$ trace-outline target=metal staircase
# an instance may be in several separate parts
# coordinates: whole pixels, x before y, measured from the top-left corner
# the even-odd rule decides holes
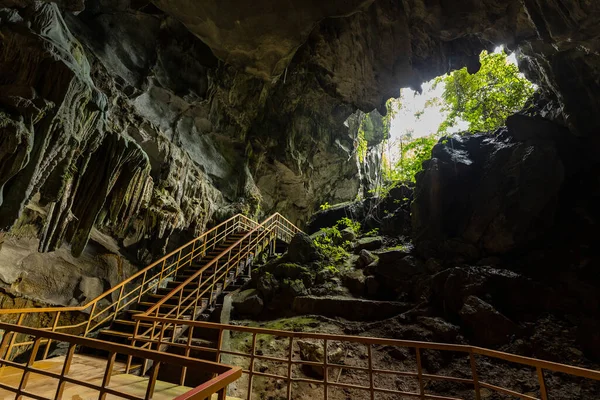
[[[235,216],[152,264],[87,304],[79,307],[0,310],[0,329],[0,398],[55,400],[78,393],[85,393],[86,399],[129,399],[226,400],[228,386],[235,382],[237,396],[251,400],[254,394],[264,395],[254,378],[272,380],[280,390],[278,397],[292,399],[308,385],[321,388],[321,394],[312,396],[327,400],[333,391],[342,390],[345,398],[413,398],[443,400],[482,399],[492,392],[513,398],[536,400],[558,399],[546,383],[546,374],[552,373],[552,383],[556,385],[556,372],[573,379],[600,381],[600,372],[471,346],[304,332],[293,332],[206,322],[206,316],[225,294],[237,288],[241,277],[248,273],[254,260],[261,252],[273,250],[277,241],[288,242],[300,230],[278,213],[259,224],[241,215]],[[530,385],[539,387],[524,393],[488,381],[481,376],[482,364],[489,368],[491,360],[507,369],[510,365],[531,370]],[[457,376],[428,373],[422,361],[423,352],[431,351],[462,354],[465,369]],[[361,365],[336,363],[328,358],[328,344],[357,349],[363,347],[365,355]],[[375,364],[390,347],[414,355],[414,364],[408,367],[388,369]],[[321,361],[308,361],[300,358],[299,339],[322,343],[325,355]],[[470,392],[465,396],[430,390],[428,384],[433,381],[458,385]],[[266,338],[287,342],[283,349],[286,355],[268,354],[257,346]],[[248,335],[250,346],[246,351],[230,347],[225,339],[229,334]],[[416,390],[385,386],[384,376],[394,379],[414,379]],[[302,366],[320,367],[324,373],[322,379],[307,378],[295,372]],[[340,382],[341,371],[347,371],[356,378],[351,382]],[[260,369],[260,362],[271,362],[272,370]],[[42,328],[27,327],[47,320]]]

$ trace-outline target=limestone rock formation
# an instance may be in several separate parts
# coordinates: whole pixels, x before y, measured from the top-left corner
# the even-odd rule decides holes
[[[417,185],[412,219],[417,243],[425,252],[458,254],[464,258],[512,252],[540,239],[553,221],[563,189],[572,183],[574,159],[566,150],[572,137],[593,138],[600,125],[600,104],[597,97],[600,68],[598,49],[600,4],[584,0],[546,1],[515,0],[449,1],[441,0],[300,2],[204,2],[201,6],[190,1],[0,0],[0,232],[9,240],[35,240],[38,251],[51,252],[66,247],[75,257],[89,255],[95,231],[115,244],[108,253],[125,256],[140,265],[206,229],[211,224],[240,211],[257,218],[277,210],[300,226],[320,204],[353,201],[379,179],[373,167],[380,165],[378,118],[385,113],[385,102],[403,87],[419,88],[423,81],[464,66],[476,72],[479,52],[503,44],[520,55],[521,68],[535,81],[547,101],[534,118],[548,118],[562,127],[531,123],[517,116],[498,137],[457,138],[439,146]],[[380,203],[366,198],[360,217],[364,228],[381,227],[381,233],[403,235],[410,232],[409,207],[413,190],[404,187],[391,197],[400,203]],[[367,140],[372,147],[361,165],[355,148],[357,111],[375,117]],[[354,206],[348,205],[330,211],[331,218],[351,212]],[[457,203],[467,207],[448,212]],[[95,284],[82,285],[90,294]]]
[[[524,246],[545,234],[553,225],[560,191],[565,178],[565,168],[558,146],[565,146],[556,142],[548,130],[536,137],[530,129],[523,131],[509,123],[509,127],[499,132],[495,136],[477,135],[444,139],[434,147],[431,160],[427,161],[424,169],[417,177],[417,186],[412,207],[412,224],[415,242],[424,251],[436,250],[443,253],[454,253],[472,259],[484,254],[502,254]],[[530,137],[521,137],[519,132],[527,132]]]

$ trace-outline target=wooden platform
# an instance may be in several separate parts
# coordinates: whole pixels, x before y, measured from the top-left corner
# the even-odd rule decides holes
[[[103,359],[84,355],[76,354],[73,359],[68,377],[99,385],[102,381],[107,361]],[[146,392],[148,378],[124,374],[125,367],[124,363],[115,363],[109,387],[120,392],[143,398]],[[25,391],[29,393],[50,399],[54,399],[59,380],[31,372]],[[98,399],[99,392],[91,389],[73,384],[67,382],[62,399],[77,400],[87,400]],[[165,382],[157,381],[153,399],[158,400],[172,399],[192,389]],[[13,367],[1,367],[0,372],[0,383],[17,388],[20,383],[23,371]],[[33,367],[37,369],[60,374],[64,361],[64,357],[58,357],[48,360],[36,362]],[[7,400],[16,398],[15,393],[0,388],[0,400]],[[107,395],[106,399],[122,399],[122,397]],[[33,398],[24,396],[23,399],[29,400]]]

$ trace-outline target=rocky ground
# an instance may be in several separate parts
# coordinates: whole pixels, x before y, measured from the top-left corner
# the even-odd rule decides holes
[[[598,191],[585,177],[595,169],[577,159],[582,143],[558,146],[550,133],[558,127],[531,116],[522,115],[513,118],[505,128],[494,134],[452,138],[437,145],[413,189],[407,186],[394,188],[387,198],[344,204],[316,213],[308,228],[312,235],[297,234],[287,252],[256,267],[250,283],[234,302],[238,315],[251,315],[258,321],[297,315],[323,315],[334,318],[344,333],[404,339],[471,344],[536,358],[595,369],[600,368],[598,325],[599,285],[596,269],[600,261],[594,251],[598,238],[596,229],[598,218],[594,204]],[[529,371],[497,364],[489,360],[482,360],[482,373],[493,383],[513,384],[522,393],[536,393],[535,376]],[[591,382],[549,374],[549,384],[555,399],[590,399],[599,397],[599,387]],[[438,373],[467,373],[459,358],[430,354],[424,357],[427,371]],[[439,382],[430,386],[433,391],[451,390]],[[486,398],[503,398],[490,393]]]

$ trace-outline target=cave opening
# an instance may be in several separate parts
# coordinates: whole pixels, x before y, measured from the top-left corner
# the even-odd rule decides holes
[[[396,186],[400,182],[414,182],[416,174],[422,170],[422,163],[430,158],[433,147],[442,139],[456,135],[470,135],[486,132],[493,132],[505,126],[508,116],[520,112],[525,112],[533,106],[532,100],[538,87],[520,71],[516,52],[507,52],[504,46],[498,46],[492,51],[483,50],[479,55],[480,68],[476,71],[469,71],[467,67],[447,73],[422,83],[418,89],[401,88],[398,97],[389,99],[386,104],[387,115],[383,116],[376,109],[372,113],[353,115],[346,123],[355,118],[359,119],[355,142],[357,157],[362,166],[365,196],[372,194],[385,195],[391,186]]]
[[[600,399],[600,384],[579,386],[582,379],[548,375],[549,396],[539,391],[545,370],[526,377],[519,368],[500,363],[449,356],[419,347],[409,351],[401,344],[411,340],[485,347],[511,354],[587,368],[584,375],[600,378],[600,255],[600,179],[597,145],[600,120],[599,2],[580,0],[543,1],[353,0],[311,1],[171,0],[0,0],[0,326],[11,320],[37,330],[89,334],[103,342],[153,346],[166,353],[177,348],[202,360],[228,364],[249,350],[250,378],[223,394],[237,398],[257,397],[360,399],[375,385],[391,398],[402,385],[389,371],[410,379],[457,376],[461,384],[454,392],[443,382],[423,383],[411,397],[474,398],[469,379],[475,370],[488,386],[480,397],[497,398],[492,388],[509,388],[524,398]],[[28,360],[32,344],[55,358],[58,340],[41,344],[23,330],[1,336],[0,357],[13,355]],[[203,320],[230,321],[237,333],[205,335]],[[205,377],[182,368],[177,384]],[[351,345],[345,335],[368,337],[369,346]],[[155,363],[149,374],[165,378],[172,372]],[[391,379],[381,380],[364,370],[372,365]],[[174,314],[182,327],[158,326]],[[271,336],[255,328],[277,329]],[[503,54],[499,42],[515,53]]]

